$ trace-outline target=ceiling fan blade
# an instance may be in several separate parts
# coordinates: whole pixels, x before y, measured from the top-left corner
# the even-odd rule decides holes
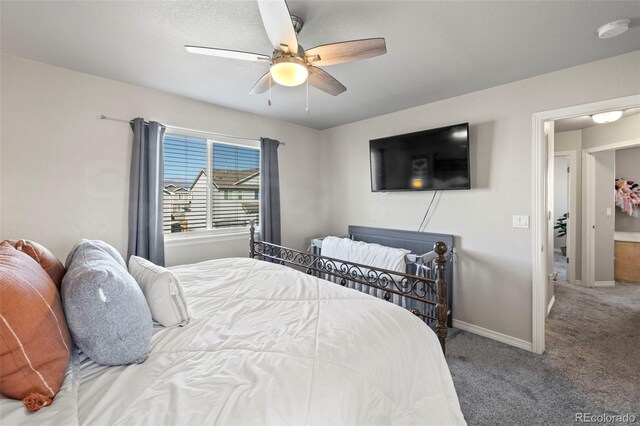
[[[298,50],[298,43],[295,31],[292,22],[289,10],[285,0],[258,0],[258,4],[263,23],[269,39],[276,50],[281,50],[287,52],[296,53]]]
[[[309,66],[308,69],[309,73],[308,78],[308,83],[317,88],[321,90],[334,96],[336,96],[342,93],[347,90],[345,86],[329,74],[323,70],[314,66]]]
[[[269,71],[263,75],[254,85],[251,89],[249,93],[252,94],[260,94],[265,92],[269,89],[270,77],[270,71]]]
[[[220,57],[235,59],[255,61],[265,61],[270,62],[271,60],[270,56],[247,52],[223,49],[206,47],[189,45],[185,45],[186,50],[191,53]]]
[[[338,64],[365,59],[376,56],[382,55],[386,53],[386,44],[384,38],[371,38],[369,39],[353,40],[324,45],[317,46],[306,51],[306,58],[315,66],[325,66]]]

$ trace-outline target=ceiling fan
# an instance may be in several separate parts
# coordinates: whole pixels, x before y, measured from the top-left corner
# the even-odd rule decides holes
[[[251,95],[263,93],[270,88],[272,80],[280,85],[292,87],[297,86],[305,82],[325,92],[335,96],[344,92],[347,88],[333,77],[319,67],[360,60],[381,55],[386,53],[385,38],[375,38],[347,41],[317,46],[306,51],[298,44],[297,35],[304,23],[300,18],[291,15],[285,0],[258,0],[259,9],[267,35],[275,50],[271,56],[247,52],[199,46],[185,45],[186,50],[192,53],[251,61],[263,61],[270,64],[270,69],[255,84],[250,91]]]

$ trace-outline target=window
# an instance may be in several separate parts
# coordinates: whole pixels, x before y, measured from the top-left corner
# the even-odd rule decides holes
[[[164,197],[163,228],[165,234],[183,232],[199,232],[223,229],[228,231],[247,227],[252,218],[257,224],[259,217],[259,202],[257,196],[260,186],[259,168],[260,154],[257,142],[253,146],[236,144],[203,138],[176,134],[166,134],[164,141]]]

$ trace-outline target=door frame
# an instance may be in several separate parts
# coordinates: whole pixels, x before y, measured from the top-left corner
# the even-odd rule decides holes
[[[582,154],[583,160],[583,216],[584,220],[583,249],[583,285],[590,287],[596,287],[595,272],[595,253],[596,249],[595,226],[595,218],[596,214],[595,205],[595,158],[593,154],[600,152],[636,147],[640,146],[640,138],[623,141],[601,146],[584,149]]]
[[[577,200],[577,155],[576,151],[554,151],[554,157],[568,157],[569,177],[568,190],[569,198],[568,196],[569,215],[567,237],[567,256],[570,260],[567,267],[567,281],[572,284],[576,284],[576,257],[577,243],[576,222]]]
[[[545,297],[548,272],[546,259],[545,242],[548,234],[545,207],[546,190],[545,185],[545,177],[548,155],[548,151],[544,131],[544,122],[567,118],[588,115],[618,109],[626,109],[640,106],[640,95],[629,96],[535,113],[532,116],[532,183],[533,187],[532,196],[532,247],[532,351],[539,354],[543,354],[545,347],[545,336],[546,302]],[[583,272],[586,262],[583,261]]]

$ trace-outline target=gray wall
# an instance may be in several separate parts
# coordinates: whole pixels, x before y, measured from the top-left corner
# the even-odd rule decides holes
[[[329,194],[331,231],[343,234],[349,224],[416,230],[434,193],[430,192],[388,193],[372,193],[370,187],[369,140],[386,136],[470,121],[470,146],[472,189],[467,191],[441,191],[432,207],[425,230],[456,235],[456,246],[459,253],[454,291],[454,319],[529,342],[532,334],[532,244],[531,229],[512,228],[512,215],[532,215],[532,115],[537,112],[640,93],[640,51],[544,75],[325,130],[325,175]]]
[[[322,150],[321,132],[281,121],[200,102],[164,92],[98,77],[14,57],[3,55],[1,80],[2,196],[2,238],[23,238],[36,240],[52,250],[59,258],[64,259],[73,244],[82,238],[104,239],[122,253],[126,252],[129,172],[132,133],[128,124],[98,119],[99,113],[128,119],[139,116],[172,125],[228,134],[254,137],[267,136],[287,143],[279,150],[283,231],[283,244],[306,250],[309,239],[326,233],[327,206],[322,197],[323,180],[317,178],[321,170],[317,160]],[[202,241],[167,245],[166,254],[167,265],[173,265],[223,257],[246,256],[248,248],[248,232],[243,236],[214,242]]]
[[[614,193],[613,184],[615,177],[615,151],[605,151],[594,154],[595,166],[595,281],[614,281],[614,232],[615,228],[614,203]]]
[[[640,184],[640,148],[632,148],[616,151],[616,177],[634,181]],[[615,222],[615,230],[625,232],[640,232],[640,216],[629,216],[616,207]]]

